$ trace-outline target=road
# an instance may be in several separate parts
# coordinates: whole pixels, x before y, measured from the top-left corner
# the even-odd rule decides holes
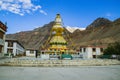
[[[0,80],[120,80],[120,65],[115,65],[113,66],[89,66],[73,67],[12,67],[4,66],[0,66]]]

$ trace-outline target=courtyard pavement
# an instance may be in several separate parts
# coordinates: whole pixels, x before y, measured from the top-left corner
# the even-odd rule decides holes
[[[116,65],[112,66],[89,66],[73,67],[10,67],[0,66],[0,80],[120,80],[120,65]]]

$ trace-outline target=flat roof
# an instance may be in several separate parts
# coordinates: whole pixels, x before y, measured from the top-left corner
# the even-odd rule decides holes
[[[26,48],[26,50],[36,50],[38,49],[30,48]]]
[[[105,48],[107,46],[101,46],[97,45],[99,46],[95,45],[97,46],[92,45],[88,45],[86,46],[80,46],[80,48],[92,47],[93,48],[99,47],[100,48]]]
[[[7,29],[7,26],[0,21],[0,28],[4,30],[6,33]]]
[[[16,39],[5,39],[5,41],[9,42],[7,41],[13,42],[17,42],[20,46],[24,48],[24,46]]]

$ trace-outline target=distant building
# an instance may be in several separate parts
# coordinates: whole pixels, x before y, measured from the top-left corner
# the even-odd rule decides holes
[[[7,30],[7,28],[5,24],[3,24],[0,20],[0,57],[3,57],[4,55],[4,49],[5,37],[5,33]]]
[[[87,59],[92,58],[98,58],[96,57],[103,54],[104,47],[102,46],[81,46],[80,49],[80,55],[83,55],[83,58],[89,58]]]
[[[33,49],[29,49],[31,48],[27,49],[26,50],[26,56],[35,57],[37,54],[37,50]]]
[[[13,56],[19,55],[20,54],[24,54],[25,50],[24,48],[17,40],[13,39],[9,39],[5,40],[5,46],[4,50],[5,54],[9,54],[9,55],[13,54]]]

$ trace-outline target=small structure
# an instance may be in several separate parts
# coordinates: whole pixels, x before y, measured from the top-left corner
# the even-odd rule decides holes
[[[23,46],[15,39],[6,39],[5,42],[5,46],[4,50],[5,54],[9,54],[9,57],[12,53],[13,55],[14,56],[20,55],[24,54],[25,50]]]
[[[3,57],[4,55],[4,49],[5,37],[5,33],[7,30],[7,26],[0,21],[0,57]]]
[[[29,48],[27,49],[26,50],[26,56],[33,57],[37,57],[38,56],[37,51],[37,50]]]
[[[103,54],[104,47],[102,46],[81,46],[80,49],[80,55],[84,56],[82,57],[84,58],[88,58],[86,59],[93,58],[97,58],[97,56],[99,56]]]

